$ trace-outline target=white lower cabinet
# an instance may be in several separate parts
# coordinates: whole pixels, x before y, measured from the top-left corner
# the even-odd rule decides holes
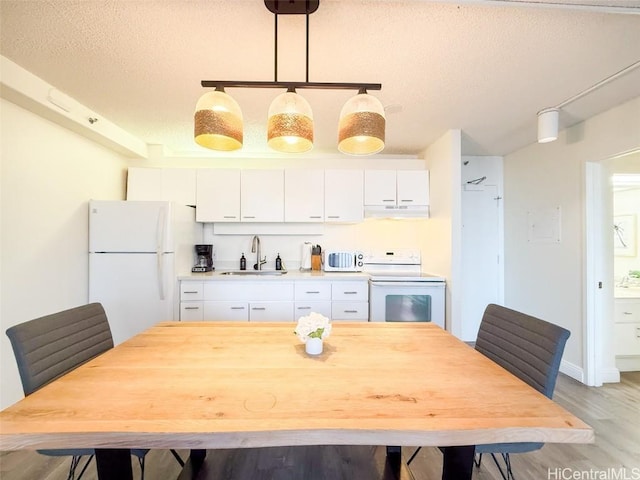
[[[347,320],[348,321],[368,321],[369,313],[368,290],[368,281],[365,280],[361,281],[356,281],[332,282],[331,291],[332,289],[332,308],[331,317],[333,321]]]
[[[204,309],[202,301],[181,301],[180,306],[180,321],[203,321],[203,313]]]
[[[329,280],[315,281],[300,280],[292,281],[225,281],[216,279],[209,281],[182,280],[180,287],[180,321],[294,321],[313,312],[321,314],[333,320],[368,321],[368,280],[352,281],[333,281]]]
[[[293,282],[268,281],[216,281],[204,282],[203,295],[204,301],[203,320],[208,321],[294,321],[294,286]]]
[[[204,301],[203,321],[249,321],[249,306],[248,302],[228,301]]]
[[[297,321],[300,317],[308,315],[313,312],[318,313],[328,318],[332,318],[332,304],[330,300],[326,301],[296,301],[294,308],[294,319]]]
[[[332,302],[332,310],[331,315],[332,321],[368,321],[369,308],[368,307],[368,302],[342,302]]]
[[[632,369],[636,370],[638,365],[640,365],[640,299],[636,298],[616,298],[614,304],[614,313],[615,353],[617,357],[636,357],[633,359],[628,358],[623,361],[619,358],[617,360],[618,368],[622,371],[629,370],[622,364],[625,362],[633,361]]]
[[[251,302],[249,306],[249,321],[293,321],[294,302],[280,301],[278,302]]]

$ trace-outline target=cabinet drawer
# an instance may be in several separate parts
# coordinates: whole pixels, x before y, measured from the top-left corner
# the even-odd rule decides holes
[[[631,323],[640,322],[640,300],[634,299],[616,299],[614,303],[614,321],[617,323]]]
[[[330,319],[332,318],[332,309],[330,301],[296,301],[294,308],[294,319],[297,321],[300,317],[308,315],[313,312],[320,314]]]
[[[260,301],[293,301],[294,297],[294,291],[293,282],[282,282],[278,281],[260,282],[218,281],[206,282],[204,286],[204,299],[208,301],[243,301],[247,302]]]
[[[306,301],[329,300],[331,299],[331,282],[312,282],[300,281],[295,283],[295,301]]]
[[[249,306],[249,321],[275,321],[279,322],[286,321],[293,321],[293,316],[294,302],[251,302]]]
[[[369,306],[368,302],[360,302],[334,301],[332,304],[332,320],[350,320],[354,321],[359,320],[368,322]]]
[[[206,301],[203,303],[204,309],[203,316],[203,320],[208,321],[248,321],[249,317],[248,303],[244,302],[238,302],[226,301],[216,302]]]
[[[362,281],[360,282],[332,282],[332,300],[334,301],[338,300],[355,301],[368,301],[368,281]]]
[[[203,321],[203,302],[199,301],[190,301],[188,302],[180,302],[180,321]]]
[[[180,301],[203,300],[203,282],[181,281],[180,284]]]

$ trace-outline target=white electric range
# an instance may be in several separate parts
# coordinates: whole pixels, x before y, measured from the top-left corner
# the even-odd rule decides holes
[[[421,255],[419,250],[405,249],[365,253],[363,271],[370,275],[369,285],[370,291],[369,299],[370,303],[370,321],[381,322],[432,322],[445,329],[445,295],[446,283],[444,277],[421,272]]]

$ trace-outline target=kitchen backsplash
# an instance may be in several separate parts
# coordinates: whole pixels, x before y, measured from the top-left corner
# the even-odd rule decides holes
[[[429,236],[430,222],[425,219],[395,220],[371,219],[357,224],[325,224],[321,235],[273,234],[260,234],[262,257],[268,259],[263,269],[275,269],[275,256],[280,255],[286,268],[291,270],[300,268],[302,245],[306,242],[321,245],[323,249],[357,249],[365,251],[389,249],[410,248],[422,250],[423,265],[429,263],[429,258],[438,254],[430,247]],[[216,258],[214,265],[217,270],[234,269],[239,268],[239,260],[243,252],[247,260],[247,268],[251,269],[256,261],[256,254],[251,252],[253,234],[229,235],[216,235],[212,224],[208,223],[204,225],[204,243],[215,245]]]

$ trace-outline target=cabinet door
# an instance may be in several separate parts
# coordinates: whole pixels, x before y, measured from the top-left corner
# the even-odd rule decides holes
[[[249,315],[248,303],[244,302],[222,301],[207,301],[203,302],[204,309],[203,316],[203,320],[208,321],[248,321]]]
[[[185,302],[180,302],[180,321],[203,321],[203,302],[199,301],[189,301]]]
[[[198,169],[196,176],[196,222],[240,222],[240,169]]]
[[[368,321],[369,310],[369,306],[368,302],[355,302],[341,301],[335,302],[332,302],[332,321],[338,321],[342,320],[351,321]]]
[[[162,169],[158,168],[129,167],[127,174],[127,188],[126,199],[130,201],[158,201],[162,199]]]
[[[640,323],[640,300],[632,299],[616,298],[614,302],[614,321],[617,323]]]
[[[325,170],[325,222],[344,222],[353,223],[363,221],[364,181],[362,170]]]
[[[364,175],[364,204],[372,206],[396,206],[396,170],[365,170]]]
[[[294,297],[294,282],[269,281],[213,281],[209,282],[204,282],[204,300],[214,301],[218,300],[223,301],[256,302],[269,301],[293,301]]]
[[[397,171],[397,204],[401,206],[405,205],[429,205],[429,171],[425,170],[401,171]]]
[[[284,171],[279,169],[275,170],[243,170],[241,174],[241,221],[246,222],[284,222]]]
[[[615,348],[615,354],[619,356],[636,356],[640,355],[640,323],[616,323],[614,326]]]
[[[331,300],[331,283],[326,281],[320,282],[296,281],[294,285],[295,299],[297,301],[314,301]]]
[[[284,222],[323,222],[324,218],[324,170],[295,169],[289,169],[284,171]]]
[[[273,321],[277,322],[288,321],[293,321],[294,317],[293,311],[294,309],[294,302],[251,302],[249,306],[249,321]]]
[[[332,282],[332,300],[334,301],[338,300],[351,301],[363,301],[368,302],[368,281],[360,281],[356,282],[352,281],[339,282]]]
[[[174,202],[183,205],[189,205],[191,206],[196,204],[196,170],[191,168],[164,168],[162,171],[162,200]]]
[[[180,298],[181,302],[198,300],[203,300],[203,282],[199,281],[186,281],[184,280],[180,282]]]
[[[332,305],[330,301],[296,301],[294,308],[294,320],[297,321],[300,317],[308,315],[312,313],[317,313],[322,315],[330,319],[332,318]]]

